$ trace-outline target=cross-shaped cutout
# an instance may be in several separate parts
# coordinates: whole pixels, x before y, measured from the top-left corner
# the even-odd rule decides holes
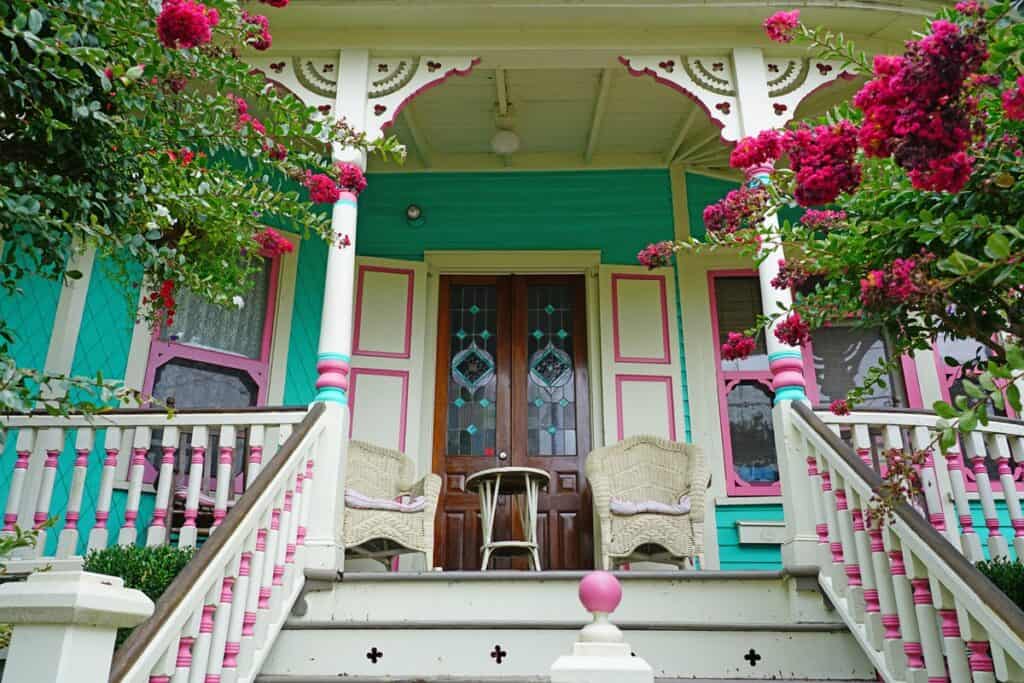
[[[383,652],[379,650],[374,646],[368,653],[367,651],[366,657],[371,660],[374,665],[383,657]]]
[[[501,645],[495,645],[494,650],[490,654],[491,657],[495,659],[498,664],[502,663],[503,658],[507,656],[509,652],[502,650]]]
[[[762,660],[762,656],[756,652],[752,647],[747,654],[743,658],[748,661],[751,667],[755,667],[758,661]]]

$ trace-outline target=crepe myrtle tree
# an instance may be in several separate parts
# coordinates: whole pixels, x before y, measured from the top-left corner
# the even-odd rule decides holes
[[[126,293],[131,312],[151,322],[173,319],[176,293],[184,289],[224,306],[237,305],[259,263],[260,249],[290,249],[290,244],[264,225],[284,222],[331,241],[329,212],[315,204],[334,202],[342,188],[359,192],[366,184],[358,167],[331,164],[331,144],[349,145],[389,157],[404,158],[404,150],[392,137],[369,143],[365,135],[276,89],[242,60],[248,50],[266,50],[273,42],[267,14],[286,11],[287,0],[265,0],[243,6],[233,0],[0,0],[0,239],[6,247],[0,260],[0,287],[11,302],[23,295],[21,287],[28,276],[66,282],[83,276],[68,265],[74,252],[93,247]],[[133,395],[102,376],[71,378],[19,366],[11,351],[20,331],[0,318],[0,413],[42,406],[49,410],[92,409]],[[139,289],[147,293],[136,310]],[[348,247],[346,235],[334,247]]]
[[[773,334],[790,345],[804,344],[817,328],[833,323],[884,329],[894,344],[892,359],[872,367],[863,384],[830,406],[838,415],[847,413],[885,381],[901,354],[931,348],[939,336],[977,340],[980,353],[964,363],[948,357],[944,362],[959,366],[965,392],[950,403],[936,402],[933,409],[946,421],[939,440],[945,448],[954,445],[956,434],[986,423],[992,409],[1021,411],[1020,383],[1024,373],[1024,223],[1024,75],[1022,71],[1024,25],[1013,19],[1009,3],[987,6],[968,0],[933,17],[899,55],[863,56],[841,33],[800,24],[798,11],[776,13],[763,23],[769,37],[780,42],[804,41],[825,58],[839,59],[866,79],[854,97],[813,124],[804,122],[741,140],[730,155],[733,168],[760,171],[751,181],[704,210],[707,239],[651,244],[637,256],[650,267],[667,264],[680,251],[704,252],[727,248],[744,250],[760,263],[781,244],[787,256],[771,286],[794,291],[793,305],[762,316],[754,328],[729,334],[722,355],[735,359],[750,354],[757,334]],[[766,227],[761,219],[783,207],[806,209],[798,222],[785,221],[777,230]]]

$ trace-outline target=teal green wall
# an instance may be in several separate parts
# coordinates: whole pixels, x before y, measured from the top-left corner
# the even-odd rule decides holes
[[[715,510],[715,521],[718,538],[720,570],[782,570],[780,545],[743,545],[739,543],[737,521],[784,521],[781,502],[777,504],[717,506]]]
[[[292,325],[289,344],[286,380],[283,401],[285,405],[300,405],[310,403],[315,395],[317,346],[319,337],[327,253],[327,246],[321,239],[304,239],[299,249],[299,258],[296,277]]]
[[[421,260],[425,250],[509,250],[600,249],[603,263],[636,264],[636,253],[650,242],[673,238],[673,219],[669,175],[666,169],[623,171],[499,173],[425,173],[373,175],[360,201],[357,250],[360,255]],[[420,227],[409,226],[404,215],[408,204],[417,204],[423,209],[425,221]]]
[[[691,237],[701,239],[707,234],[703,221],[703,211],[705,207],[720,200],[730,191],[738,188],[740,183],[694,173],[685,173],[687,200],[687,213]],[[794,207],[784,207],[779,212],[780,220],[798,221],[804,210]]]

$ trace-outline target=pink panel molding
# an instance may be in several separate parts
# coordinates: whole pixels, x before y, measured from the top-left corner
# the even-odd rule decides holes
[[[374,266],[360,266],[359,271],[356,292],[354,335],[353,340],[353,354],[358,356],[409,359],[411,354],[412,320],[413,314],[414,282],[415,274],[412,269],[391,268]],[[404,328],[404,337],[402,350],[397,352],[372,349],[366,349],[361,346],[361,336],[364,284],[364,277],[366,272],[375,272],[396,275],[404,275],[407,279],[407,286]]]
[[[667,295],[665,279],[664,275],[615,273],[611,277],[611,298],[613,337],[614,362],[621,363],[671,364],[671,357],[669,333]],[[618,285],[620,280],[634,280],[657,281],[659,288],[659,299],[662,341],[662,353],[660,357],[640,357],[623,355],[621,346],[620,331]]]
[[[397,427],[398,435],[398,450],[404,453],[406,444],[407,427],[409,371],[400,370],[391,370],[371,368],[354,368],[350,371],[350,386],[348,396],[350,411],[350,423],[349,438],[351,438],[356,418],[358,376],[363,375],[369,375],[400,378],[402,382],[401,387],[401,399],[399,415],[399,423]]]
[[[617,437],[620,441],[625,438],[622,389],[624,384],[628,382],[635,383],[648,383],[663,384],[666,394],[668,435],[670,440],[676,440],[676,429],[675,410],[673,392],[673,380],[671,376],[658,375],[616,374],[615,379]]]

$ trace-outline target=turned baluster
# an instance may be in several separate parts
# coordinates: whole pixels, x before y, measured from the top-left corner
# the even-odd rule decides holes
[[[239,556],[237,577],[233,589],[233,598],[223,657],[221,676],[222,683],[235,683],[239,675],[239,658],[241,651],[241,643],[250,594],[250,586],[252,574],[252,563],[258,531],[254,530],[248,534],[243,546],[245,550]]]
[[[967,650],[968,665],[973,683],[994,683],[997,679],[995,672],[995,665],[993,651],[987,630],[983,627],[968,613],[961,609],[961,614],[967,618],[961,618],[959,624],[962,637]],[[1000,652],[1004,659],[1006,665],[1005,653]]]
[[[33,428],[21,428],[18,432],[15,445],[16,457],[10,481],[7,503],[5,510],[3,532],[13,532],[19,524],[20,507],[25,496],[26,481],[32,453],[35,446],[37,431]],[[19,525],[27,528],[28,522]]]
[[[198,635],[203,612],[201,608],[197,608],[189,618],[178,641],[178,650],[175,665],[175,671],[173,683],[188,683],[192,667],[193,657],[193,651]]]
[[[907,574],[912,587],[912,595],[925,665],[929,683],[941,683],[949,681],[940,633],[938,619],[933,601],[927,567],[912,553],[904,551]]]
[[[1005,435],[989,433],[986,440],[989,453],[996,459],[999,477],[1007,512],[1014,532],[1013,543],[1017,558],[1024,558],[1024,519],[1017,489],[1017,483],[1014,479],[1011,463],[1011,454],[1009,441]]]
[[[938,616],[944,651],[950,679],[956,682],[971,680],[967,651],[960,626],[955,599],[951,591],[943,584],[936,582],[932,586],[937,586],[937,590],[931,591]]]
[[[198,514],[199,500],[204,473],[204,466],[208,440],[208,433],[206,427],[197,426],[193,428],[191,440],[191,459],[188,477],[188,484],[185,504],[183,525],[179,535],[179,547],[195,547],[197,538],[197,531],[196,522]]]
[[[152,522],[148,530],[146,544],[150,546],[163,544],[169,541],[169,528],[172,503],[171,497],[174,484],[174,469],[177,456],[179,440],[179,432],[177,427],[173,426],[163,427],[163,432],[161,440],[161,456],[156,496]]]
[[[36,506],[33,518],[33,527],[39,531],[35,546],[36,556],[43,557],[46,551],[48,531],[44,528],[50,516],[50,509],[54,488],[56,481],[59,456],[64,448],[64,430],[57,428],[46,430],[42,438],[45,450],[45,457],[36,500]]]
[[[845,571],[843,550],[837,513],[837,500],[833,491],[832,474],[829,470],[827,461],[823,458],[819,460],[819,468],[824,506],[829,535],[830,562],[826,565],[829,569],[828,573],[836,593],[842,595],[846,593],[847,585],[847,579]]]
[[[906,658],[903,648],[898,611],[894,590],[889,558],[885,549],[882,528],[883,520],[872,518],[867,520],[867,531],[870,541],[870,547],[880,610],[883,630],[883,649],[889,670],[897,680],[903,679],[906,671]]]
[[[261,516],[259,525],[256,532],[254,548],[249,572],[250,576],[249,584],[245,601],[245,612],[242,625],[242,635],[238,670],[244,673],[248,672],[256,649],[256,627],[258,616],[266,613],[259,610],[263,600],[266,550],[266,541],[270,524],[271,512],[268,508]],[[269,581],[266,585],[266,598],[268,607],[270,587]]]
[[[994,558],[1008,558],[1008,544],[1001,532],[992,488],[985,461],[987,455],[983,437],[981,433],[974,431],[962,436],[966,454],[970,460],[974,474],[978,496],[981,503],[987,529],[989,533],[988,546],[990,556]]]
[[[853,534],[853,525],[849,507],[845,480],[837,471],[833,473],[832,482],[836,504],[836,515],[842,552],[843,570],[847,580],[847,588],[846,595],[848,607],[855,620],[859,623],[863,623],[865,614],[865,608],[861,572],[858,564]]]
[[[980,539],[973,525],[973,517],[967,492],[964,465],[964,460],[959,451],[957,445],[949,450],[944,452],[949,476],[951,491],[960,528],[960,538],[961,546],[966,557],[973,563],[984,560]]]
[[[120,428],[108,427],[104,435],[105,455],[96,505],[95,520],[94,525],[89,534],[88,550],[101,549],[107,547],[109,540],[109,532],[107,526],[111,507],[113,488],[117,468],[122,437]]]
[[[220,683],[222,670],[224,665],[225,651],[235,592],[235,586],[240,560],[240,554],[231,559],[221,582],[221,589],[214,616],[214,626],[211,638],[211,645],[208,657],[207,672],[205,678],[205,683]]]
[[[302,478],[297,484],[297,493],[300,498],[300,510],[296,538],[298,556],[297,560],[303,567],[304,545],[311,502],[312,482],[314,464],[311,451],[310,456],[305,462]]]
[[[945,536],[956,549],[960,550],[960,540],[958,531],[955,527],[955,520],[952,516],[948,519],[943,505],[942,494],[943,488],[941,484],[940,467],[942,476],[946,474],[946,466],[936,460],[944,460],[941,455],[936,452],[932,433],[928,427],[916,426],[912,429],[911,436],[912,448],[917,452],[925,452],[925,461],[920,470],[922,486],[927,508],[928,518],[934,528]]]
[[[136,427],[132,443],[128,482],[128,490],[126,500],[123,524],[119,533],[118,540],[118,545],[130,545],[135,543],[138,536],[137,522],[141,500],[141,495],[145,470],[146,457],[150,446],[151,438],[151,432],[150,427]]]
[[[205,597],[204,603],[201,608],[198,632],[195,642],[192,648],[192,657],[189,675],[189,683],[205,683],[214,630],[214,615],[216,611],[223,585],[223,571],[214,582]]]
[[[281,559],[283,560],[284,545],[280,532],[280,520],[283,503],[283,491],[274,496],[270,517],[270,522],[266,539],[263,571],[258,606],[258,614],[255,637],[257,643],[263,643],[267,636],[267,630],[269,623],[277,613],[277,605],[280,601],[280,590],[276,590],[275,584],[279,582],[278,576],[283,575],[283,565],[278,565],[278,553],[280,545]]]
[[[76,435],[75,456],[71,487],[69,492],[66,506],[64,527],[61,531],[58,543],[57,556],[63,558],[69,557],[76,554],[80,536],[79,527],[81,509],[89,463],[89,457],[92,451],[94,443],[94,434],[92,429],[84,428],[79,428]]]
[[[150,673],[147,683],[171,683],[175,673],[175,667],[179,644],[176,638],[166,649]]]
[[[906,680],[910,683],[926,683],[927,679],[920,633],[918,626],[911,585],[907,575],[902,546],[898,538],[891,528],[886,528],[885,534],[889,550],[890,568],[906,663]]]
[[[249,430],[249,450],[247,462],[245,485],[246,489],[250,487],[262,468],[264,447],[266,432],[265,425],[253,425]]]
[[[220,430],[216,476],[216,486],[213,524],[211,530],[211,534],[220,525],[226,515],[229,493],[233,484],[232,473],[235,448],[235,438],[236,432],[234,426],[222,426]]]
[[[864,500],[851,486],[847,485],[846,493],[852,516],[855,555],[859,569],[865,611],[864,620],[867,639],[874,651],[882,651],[883,635],[878,589],[871,556],[870,543],[864,519],[869,512],[869,500]]]

